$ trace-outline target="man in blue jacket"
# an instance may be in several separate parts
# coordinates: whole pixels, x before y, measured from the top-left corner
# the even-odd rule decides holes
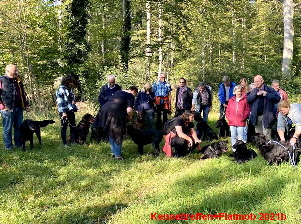
[[[260,75],[255,75],[254,80],[255,88],[250,92],[247,98],[248,103],[250,104],[251,110],[249,121],[251,124],[255,126],[255,132],[264,134],[268,139],[271,139],[271,129],[275,121],[275,117],[273,112],[274,104],[276,104],[280,101],[280,97],[274,89],[264,84],[264,78]]]
[[[229,77],[228,76],[224,76],[222,80],[222,82],[219,86],[218,94],[218,98],[220,102],[220,118],[222,117],[226,109],[229,100],[233,95],[234,86],[235,88],[236,84],[233,82],[231,82]]]

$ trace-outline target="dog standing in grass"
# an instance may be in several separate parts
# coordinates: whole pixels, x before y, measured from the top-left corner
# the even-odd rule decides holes
[[[76,127],[76,143],[81,144],[85,144],[86,142],[87,135],[88,135],[91,124],[94,122],[94,116],[88,113],[86,113],[82,118],[81,120]]]
[[[33,134],[35,133],[39,141],[40,146],[41,144],[41,133],[40,128],[42,127],[46,127],[47,125],[55,123],[55,121],[51,120],[35,121],[28,119],[23,121],[19,128],[20,134],[21,134],[21,138],[23,150],[24,151],[26,150],[25,145],[26,141],[30,141],[30,149],[33,149]]]

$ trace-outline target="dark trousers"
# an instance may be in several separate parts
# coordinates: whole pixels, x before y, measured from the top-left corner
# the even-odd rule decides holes
[[[163,126],[167,120],[167,116],[169,111],[165,109],[164,110],[164,105],[157,105],[156,111],[157,117],[157,129],[161,130],[163,127]],[[163,112],[163,124],[162,121],[162,117],[161,119],[162,114]]]
[[[76,138],[76,127],[75,118],[75,114],[76,113],[68,111],[70,112],[67,112],[67,119],[61,119],[61,137],[64,145],[68,144],[67,143],[67,128],[69,124],[70,130],[70,134],[71,142],[75,142]],[[60,118],[62,118],[62,114],[64,114],[60,112],[59,114]]]
[[[174,151],[173,155],[176,157],[179,157],[184,156],[191,152],[199,145],[194,143],[192,147],[188,147],[188,141],[184,139],[177,136],[176,135],[173,139],[172,137],[171,146],[174,147]]]
[[[219,118],[223,117],[224,113],[225,113],[226,109],[223,104],[220,104],[220,117]],[[228,102],[228,101],[226,101],[225,103],[227,106]]]

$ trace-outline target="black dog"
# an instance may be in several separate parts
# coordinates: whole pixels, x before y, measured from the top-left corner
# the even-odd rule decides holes
[[[219,134],[218,132],[219,137],[225,138],[230,136],[230,129],[228,124],[225,118],[225,115],[223,115],[216,123],[216,128],[219,128]]]
[[[21,135],[21,139],[23,148],[23,151],[25,151],[25,145],[26,141],[30,141],[30,148],[33,149],[33,134],[35,133],[39,141],[40,146],[41,144],[41,133],[40,129],[41,127],[45,127],[49,124],[52,124],[56,122],[52,120],[36,121],[35,121],[28,119],[26,120],[24,120],[20,126],[19,129]]]
[[[141,130],[134,127],[132,126],[134,125],[128,125],[127,128],[127,133],[131,138],[138,146],[138,151],[141,156],[143,153],[143,146],[148,144],[152,144],[154,148],[154,155],[158,155],[160,151],[159,146],[160,142],[161,142],[163,137],[163,133],[160,131],[152,129],[141,129]]]
[[[217,140],[218,138],[217,134],[213,131],[213,129],[202,119],[204,118],[199,117],[195,117],[195,119],[197,123],[196,127],[197,133],[198,138],[202,140],[203,141],[211,141],[215,139]]]
[[[239,163],[243,163],[250,160],[255,158],[257,155],[255,151],[247,148],[246,143],[245,143],[241,140],[237,140],[237,141],[233,146],[234,150],[235,149],[237,150],[232,154],[234,155],[234,159]]]
[[[79,123],[76,128],[76,143],[81,144],[85,144],[86,142],[87,135],[88,135],[91,124],[94,122],[94,118],[90,113],[89,115],[88,113],[84,115]]]
[[[215,158],[216,158],[220,157],[222,154],[228,150],[227,145],[228,142],[226,141],[220,141],[212,143],[209,145],[203,146],[200,152],[204,154],[204,156],[200,158],[202,159]]]
[[[256,143],[256,145],[260,151],[261,154],[268,163],[270,165],[274,164],[279,165],[283,162],[289,162],[294,163],[293,165],[298,162],[300,153],[300,148],[298,144],[295,149],[291,146],[289,141],[279,143],[279,142],[275,141],[271,141],[266,138],[267,137],[262,134],[255,134],[253,138]]]

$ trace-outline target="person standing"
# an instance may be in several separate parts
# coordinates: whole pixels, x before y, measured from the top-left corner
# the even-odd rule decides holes
[[[218,98],[220,102],[220,118],[222,117],[226,109],[229,100],[233,95],[234,86],[235,88],[236,84],[233,82],[231,82],[229,77],[228,76],[224,76],[222,80],[222,82],[219,86],[218,94]]]
[[[192,100],[193,96],[192,91],[191,89],[187,87],[187,84],[186,79],[182,78],[180,78],[179,82],[179,86],[176,90],[176,98],[175,109],[176,107],[175,117],[179,116],[185,112],[185,110],[191,110],[192,106]]]
[[[201,114],[203,111],[203,119],[206,123],[208,120],[208,116],[212,106],[212,95],[211,88],[204,83],[205,82],[200,82],[197,89],[194,91],[193,95],[192,106],[192,110],[193,110]]]
[[[121,88],[117,83],[116,85],[115,76],[111,75],[110,75],[107,77],[108,83],[102,86],[98,97],[98,101],[100,105],[101,108],[114,94],[116,92],[119,90],[121,90]]]
[[[248,103],[247,102],[246,95],[242,93],[242,87],[239,85],[234,87],[234,96],[229,99],[228,105],[226,109],[226,117],[228,121],[229,127],[230,125],[231,139],[231,145],[233,146],[236,142],[237,140],[241,140],[245,142],[246,144],[246,139],[244,135],[246,124],[246,120],[248,119],[250,112],[250,108]],[[234,148],[233,151],[235,151]]]
[[[167,116],[171,109],[170,100],[171,85],[166,81],[166,74],[164,73],[160,73],[159,75],[159,79],[157,82],[153,83],[152,88],[155,95],[155,100],[157,119],[157,128],[161,130],[163,125],[167,120]],[[162,112],[163,114],[163,123],[162,122]]]
[[[279,95],[281,99],[279,100],[284,100],[288,101],[288,95],[284,90],[280,88],[279,80],[273,80],[271,84],[271,86]]]
[[[279,80],[273,80],[271,84],[271,87],[277,92],[281,99],[280,98],[280,102],[282,100],[288,101],[288,96],[286,92],[282,89],[280,87]],[[277,117],[277,115],[278,103],[274,105],[274,112]]]
[[[260,75],[255,75],[254,80],[255,88],[251,91],[247,97],[247,100],[251,107],[251,111],[249,121],[251,124],[255,126],[255,132],[264,134],[268,139],[271,139],[271,129],[275,121],[275,118],[273,110],[274,109],[274,105],[280,101],[280,97],[273,88],[269,87],[264,84],[264,78]]]
[[[241,85],[242,90],[242,94],[245,95],[246,95],[250,90],[247,79],[245,78],[241,78],[239,82],[240,87]]]
[[[130,89],[124,91],[120,90],[115,93],[108,101],[103,107],[99,115],[100,119],[98,121],[100,122],[95,125],[98,127],[100,127],[108,134],[112,155],[115,159],[119,160],[123,160],[122,154],[122,146],[123,136],[126,131],[126,122],[132,119],[133,113],[134,101],[138,91],[137,87],[132,86],[128,88]]]
[[[16,147],[22,147],[21,136],[19,131],[19,127],[23,121],[23,110],[29,111],[29,104],[27,100],[26,94],[24,90],[24,86],[18,74],[17,66],[13,64],[8,64],[5,69],[5,75],[0,77],[0,111],[2,116],[3,130],[3,136],[5,148],[8,150],[13,150],[12,133],[12,127],[14,127],[14,142]]]
[[[151,84],[147,83],[144,86],[143,90],[139,91],[138,95],[135,102],[135,109],[138,113],[140,119],[141,117],[144,121],[145,116],[146,117],[147,123],[147,128],[155,129],[154,128],[153,120],[154,116],[154,93],[153,93]]]
[[[56,93],[56,99],[58,108],[59,116],[61,120],[61,137],[64,147],[68,147],[67,144],[67,129],[69,124],[70,129],[70,133],[71,143],[75,143],[76,137],[76,129],[75,112],[77,112],[77,108],[75,104],[75,97],[72,90],[76,85],[77,84],[77,80],[71,75],[65,75],[62,79],[61,84],[57,90]]]

